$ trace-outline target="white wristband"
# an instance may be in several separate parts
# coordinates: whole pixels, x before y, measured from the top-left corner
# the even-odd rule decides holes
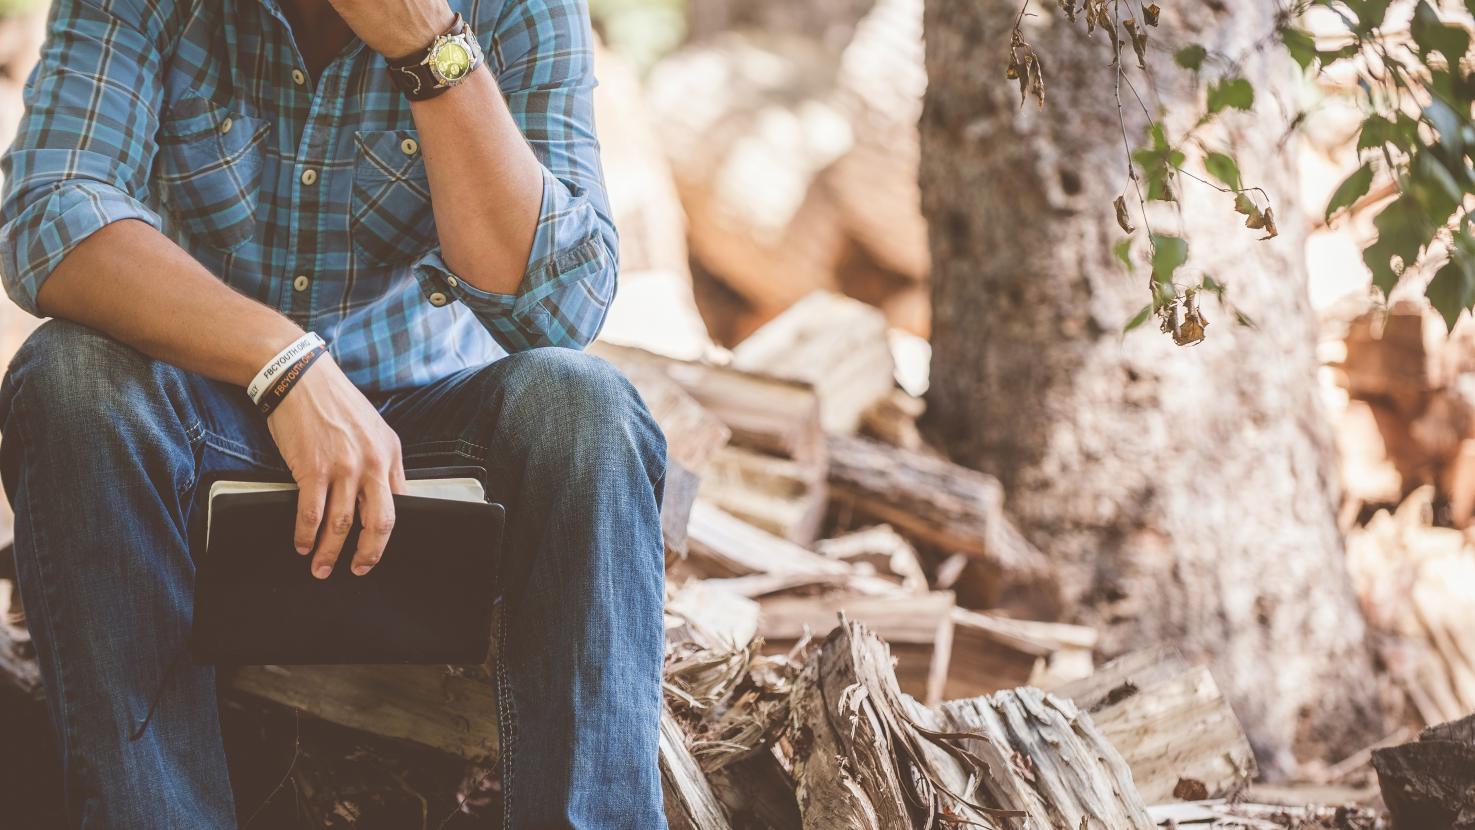
[[[290,366],[305,353],[314,348],[327,346],[322,338],[314,332],[307,332],[281,351],[261,369],[245,390],[253,403],[260,404],[260,398],[276,376]]]

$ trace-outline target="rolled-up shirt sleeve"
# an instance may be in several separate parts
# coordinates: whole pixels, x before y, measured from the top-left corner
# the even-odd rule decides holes
[[[594,79],[592,40],[588,12],[583,0],[535,0],[506,4],[490,38],[482,37],[494,69],[501,64],[497,80],[513,117],[543,168],[540,216],[521,283],[515,294],[495,294],[475,288],[451,272],[437,249],[426,254],[415,265],[421,281],[467,305],[506,351],[515,352],[541,346],[584,347],[597,336],[616,288],[618,265],[618,237],[609,209],[594,123],[593,102]]]
[[[8,295],[27,312],[39,315],[36,298],[44,282],[69,252],[98,229],[121,219],[136,219],[161,228],[160,216],[145,203],[148,176],[156,148],[155,135],[162,96],[158,42],[144,31],[148,19],[140,9],[115,8],[111,0],[55,0],[41,59],[27,80],[24,99],[26,108],[14,142],[0,161],[4,182],[0,194],[0,272]]]

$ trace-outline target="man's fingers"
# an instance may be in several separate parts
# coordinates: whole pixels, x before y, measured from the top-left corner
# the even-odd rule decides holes
[[[395,510],[390,488],[386,479],[375,476],[366,478],[362,483],[359,502],[361,530],[352,562],[352,572],[357,575],[366,574],[381,559],[395,521]]]
[[[353,527],[355,503],[358,486],[357,476],[335,478],[329,492],[323,519],[321,537],[312,561],[312,574],[319,579],[327,578],[339,556],[346,537]]]
[[[311,552],[315,544],[324,509],[324,505],[328,491],[326,479],[314,479],[301,482],[299,486],[298,504],[294,532],[294,546],[299,554],[305,555]]]

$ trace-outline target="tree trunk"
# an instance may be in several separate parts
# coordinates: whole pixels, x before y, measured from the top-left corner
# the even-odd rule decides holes
[[[1151,324],[1123,337],[1122,325],[1149,300],[1143,266],[1128,276],[1110,253],[1121,234],[1111,203],[1128,183],[1107,36],[1087,39],[1083,22],[1068,23],[1052,2],[1033,2],[1024,33],[1043,59],[1049,101],[1041,111],[1004,77],[1011,29],[1022,0],[927,0],[925,28],[929,85],[922,122],[922,187],[933,258],[934,356],[926,428],[954,459],[997,476],[1005,484],[1006,507],[1032,542],[1060,563],[1065,596],[1082,621],[1101,627],[1108,656],[1163,640],[1177,645],[1191,658],[1210,658],[1269,773],[1288,769],[1291,746],[1335,754],[1378,731],[1364,625],[1347,577],[1335,512],[1332,447],[1317,397],[1314,318],[1306,295],[1293,169],[1278,147],[1292,103],[1274,101],[1275,81],[1292,77],[1273,47],[1250,57],[1244,69],[1259,94],[1255,113],[1235,115],[1215,141],[1236,147],[1247,183],[1266,187],[1284,232],[1264,243],[1233,214],[1231,197],[1184,178],[1182,215],[1154,214],[1154,228],[1187,234],[1194,267],[1229,285],[1230,297],[1258,326],[1242,327],[1207,300],[1208,340],[1193,348],[1177,347]],[[1189,2],[1165,7],[1161,28],[1148,29],[1154,86],[1144,80],[1128,47],[1123,62],[1150,107],[1161,101],[1171,136],[1202,111],[1185,72],[1172,66],[1172,51],[1191,42],[1237,56],[1273,30],[1275,2]],[[1137,146],[1145,134],[1144,116],[1123,82],[1127,133]]]

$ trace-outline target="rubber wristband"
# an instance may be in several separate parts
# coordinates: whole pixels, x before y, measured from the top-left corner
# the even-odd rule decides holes
[[[269,416],[285,398],[315,362],[328,353],[326,347],[316,347],[299,357],[297,361],[278,374],[274,383],[263,392],[257,406],[263,416]]]
[[[295,363],[304,353],[313,348],[326,348],[326,342],[315,332],[307,332],[283,349],[262,368],[247,387],[246,391],[253,403],[259,404],[263,393],[280,373]]]

